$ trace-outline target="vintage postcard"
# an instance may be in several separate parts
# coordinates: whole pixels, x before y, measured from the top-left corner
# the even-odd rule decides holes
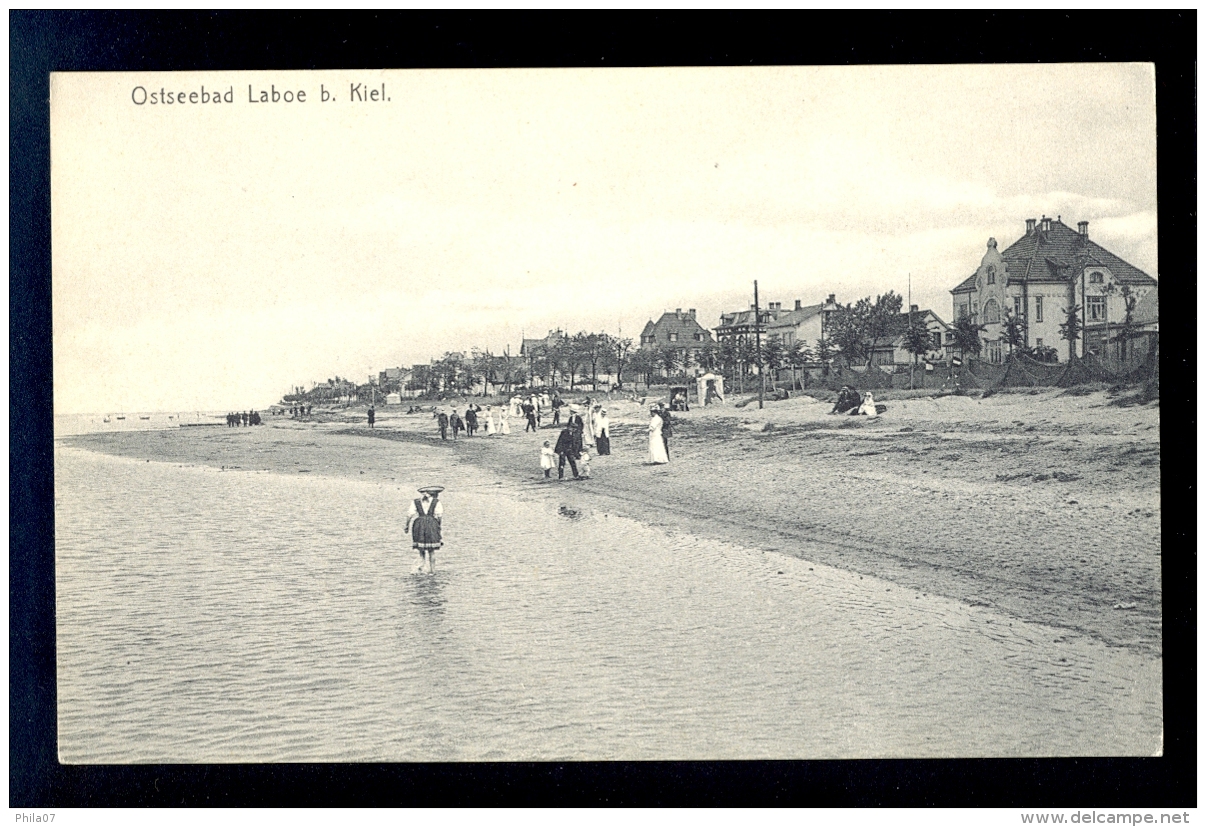
[[[1154,68],[1149,64],[1021,65],[53,74],[50,78],[58,756],[65,764],[796,759],[1162,755],[1163,749],[1158,261]]]

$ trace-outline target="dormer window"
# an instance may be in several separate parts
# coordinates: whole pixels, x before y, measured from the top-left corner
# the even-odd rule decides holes
[[[995,277],[996,273],[994,265],[988,265],[986,269],[987,284],[995,284]]]
[[[669,335],[669,341],[674,342],[678,342],[678,334],[675,332],[671,332]]]
[[[1091,284],[1104,284],[1104,274],[1099,271],[1094,271],[1090,273],[1089,280]]]

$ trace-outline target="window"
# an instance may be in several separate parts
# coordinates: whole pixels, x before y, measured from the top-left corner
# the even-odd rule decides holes
[[[1043,320],[1043,296],[1035,296],[1035,321],[1041,323]]]
[[[996,276],[995,266],[989,264],[986,268],[987,284],[995,284],[995,274]]]
[[[1086,301],[1087,309],[1087,320],[1092,321],[1100,321],[1104,319],[1105,315],[1105,297],[1101,296],[1089,296]]]
[[[958,306],[958,317],[962,318],[968,315],[968,303],[963,303]]]
[[[934,331],[932,334],[932,349],[937,350],[941,349],[942,345],[942,335],[941,331]]]
[[[704,334],[698,332],[694,334],[694,337],[696,341],[704,341]]]
[[[1014,297],[1014,314],[1016,318],[1021,318],[1023,311],[1021,304],[1021,297]]]
[[[1089,283],[1094,284],[1104,284],[1104,274],[1099,271],[1095,271],[1090,273],[1089,279]]]
[[[1036,338],[1036,348],[1041,348],[1043,345],[1043,338],[1039,337],[1040,338]]]
[[[979,309],[978,302],[973,301],[971,305],[971,314],[973,317],[979,315]]]
[[[678,341],[678,334],[675,332],[671,332],[669,335],[669,341],[674,342]]]
[[[994,299],[989,299],[984,306],[984,323],[988,324],[1000,322],[1000,311],[999,306]]]

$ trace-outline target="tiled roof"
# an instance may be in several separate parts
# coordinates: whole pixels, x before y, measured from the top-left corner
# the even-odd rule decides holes
[[[696,341],[694,337],[698,332],[705,335],[705,341],[710,341],[712,337],[706,328],[702,327],[693,315],[686,313],[678,313],[666,311],[656,323],[649,321],[642,333],[642,337],[654,336],[656,341],[669,342],[669,333],[678,333],[678,342]]]
[[[1118,282],[1134,285],[1153,286],[1158,283],[1154,278],[1125,261],[1057,219],[1052,219],[1050,231],[1038,229],[1021,237],[1000,254],[1007,264],[1007,277],[1032,280],[1064,280],[1066,272],[1084,258],[1108,268]],[[956,293],[975,289],[975,277],[974,273],[950,291]]]
[[[803,307],[798,310],[781,311],[777,318],[764,325],[767,329],[786,327],[794,327],[821,313],[824,305],[819,304]],[[752,322],[752,311],[746,311],[751,313],[751,324]]]

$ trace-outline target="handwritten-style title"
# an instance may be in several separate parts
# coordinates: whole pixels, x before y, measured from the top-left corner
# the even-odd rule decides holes
[[[230,104],[244,101],[241,90],[237,95],[232,85],[222,90],[203,86],[192,89],[171,89],[165,86],[157,90],[150,90],[140,85],[132,88],[131,99],[135,105],[197,105]],[[317,99],[305,89],[277,88],[274,83],[267,87],[259,87],[248,83],[245,102],[252,104],[302,104],[315,100],[326,103],[338,101],[335,89],[329,89],[321,83]],[[350,83],[348,93],[344,100],[352,102],[389,102],[385,85],[384,81],[377,86],[363,83]]]

